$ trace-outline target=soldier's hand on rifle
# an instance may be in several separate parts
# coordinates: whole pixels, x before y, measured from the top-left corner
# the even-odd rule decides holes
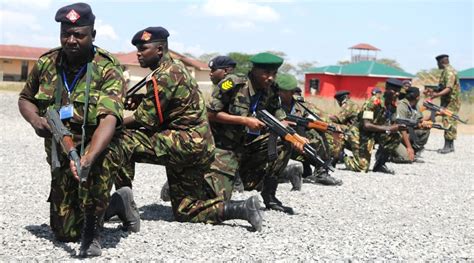
[[[430,121],[425,121],[425,120],[420,123],[420,128],[425,129],[431,129],[433,123]]]
[[[83,155],[80,160],[81,169],[85,170],[89,170],[92,164],[92,161],[88,154]],[[78,173],[77,168],[73,160],[70,160],[70,168],[72,172],[74,179],[79,182],[80,180],[79,174]]]
[[[251,130],[261,130],[264,126],[265,128],[265,124],[256,118],[252,117],[246,117],[245,122],[245,126],[249,128]]]
[[[402,130],[406,130],[407,128],[407,126],[402,124],[394,124],[390,126],[389,127],[388,132],[396,132]]]
[[[293,136],[298,138],[298,141],[292,144],[294,148],[296,148],[300,153],[304,153],[304,145],[309,143],[309,141],[308,139],[304,137],[299,135],[300,134],[294,134]]]
[[[132,95],[126,99],[125,104],[125,106],[124,104],[126,110],[135,110],[141,102],[144,96],[144,94],[134,94]]]
[[[38,116],[38,118],[35,118],[31,123],[32,127],[34,128],[35,132],[39,137],[48,138],[52,136],[50,127],[46,119],[46,118]]]

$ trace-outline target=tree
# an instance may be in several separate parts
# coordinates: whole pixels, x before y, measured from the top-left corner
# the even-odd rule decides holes
[[[208,62],[213,58],[220,55],[220,54],[216,52],[211,52],[213,53],[205,53],[199,56],[198,58],[199,60],[207,63]]]
[[[346,65],[351,63],[351,61],[347,60],[340,60],[342,61],[338,61],[337,64],[338,65],[342,65],[340,66],[345,65]]]
[[[182,56],[189,57],[195,59],[197,58],[192,54],[188,52],[185,52],[181,54],[184,55]]]
[[[301,76],[299,75],[304,75],[305,72],[309,69],[316,66],[318,63],[317,61],[313,61],[309,62],[304,61],[302,62],[297,63],[296,68],[296,75]]]
[[[438,68],[433,68],[429,70],[422,70],[417,73],[416,72],[416,77],[419,79],[423,86],[424,85],[431,85],[436,84],[438,83],[441,72]]]
[[[250,61],[250,57],[253,55],[249,54],[236,52],[232,52],[227,55],[228,56],[234,60],[237,64],[237,66],[235,70],[235,73],[238,73],[247,74],[250,70],[252,66],[251,62]]]

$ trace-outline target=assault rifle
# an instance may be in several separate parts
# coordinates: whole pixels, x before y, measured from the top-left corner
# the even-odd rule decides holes
[[[414,129],[417,129],[421,127],[421,123],[417,120],[410,119],[404,118],[397,118],[396,121],[397,124],[401,124],[407,126],[405,127],[410,127]],[[423,121],[428,127],[443,130],[448,130],[441,125],[437,123],[433,123],[432,121]]]
[[[441,107],[429,101],[424,101],[423,104],[424,107],[432,112],[432,115],[431,120],[433,121],[434,114],[438,113],[439,114],[451,117],[456,120],[462,123],[467,124],[467,120],[461,120],[460,117],[449,110],[443,107]]]
[[[86,182],[87,178],[90,168],[83,169],[80,164],[80,157],[72,139],[72,134],[63,124],[57,111],[50,107],[46,112],[45,117],[50,127],[53,136],[52,147],[52,167],[53,171],[61,166],[58,159],[57,144],[59,143],[65,153],[67,153],[68,158],[74,162],[80,179],[80,183]]]
[[[302,126],[308,129],[313,129],[324,132],[329,132],[327,131],[338,133],[343,133],[342,131],[338,130],[336,126],[332,124],[323,121],[317,120],[313,120],[308,118],[296,116],[294,115],[287,115],[286,120],[296,123],[298,126]]]
[[[316,151],[312,146],[307,143],[297,134],[295,130],[290,127],[286,127],[278,120],[266,110],[262,110],[257,112],[257,118],[265,124],[271,131],[292,144],[299,143],[303,144],[304,154],[308,157],[310,161],[314,164],[320,165],[326,169],[334,172],[334,168],[330,164],[323,161],[318,155]]]

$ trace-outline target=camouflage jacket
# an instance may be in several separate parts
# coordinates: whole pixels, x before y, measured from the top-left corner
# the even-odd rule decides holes
[[[195,80],[188,71],[182,62],[173,59],[167,54],[162,57],[159,67],[152,77],[156,80],[157,85],[160,109],[161,109],[162,123],[160,120],[158,108],[156,104],[153,81],[147,82],[145,97],[134,113],[134,119],[149,130],[163,134],[165,136],[172,136],[171,140],[176,148],[176,152],[180,152],[182,161],[194,155],[206,156],[211,157],[214,150],[215,146],[208,120],[204,99]],[[170,134],[170,130],[180,132]]]
[[[461,101],[460,100],[460,88],[459,79],[455,70],[450,64],[442,70],[441,75],[439,81],[439,86],[445,88],[451,88],[451,92],[441,97],[441,106],[446,107],[454,107],[455,109],[459,109]]]
[[[213,93],[208,106],[208,110],[212,112],[225,112],[232,115],[249,117],[254,115],[257,111],[265,109],[275,116],[277,119],[282,120],[287,116],[281,107],[280,99],[278,95],[276,86],[272,86],[269,90],[263,90],[262,88],[256,87],[250,78],[242,75],[236,75],[230,74],[217,85],[218,89]],[[234,125],[212,122],[211,124],[213,133],[217,147],[224,149],[235,149],[239,148],[246,142],[250,140],[251,136],[248,136],[245,127],[241,125]]]
[[[388,122],[387,115],[387,109],[385,106],[383,98],[380,99],[375,96],[371,96],[370,98],[365,101],[358,115],[358,125],[361,132],[364,131],[363,124],[364,120],[368,120],[372,123],[376,125],[384,125]]]
[[[349,99],[345,101],[341,107],[341,109],[338,114],[333,117],[335,117],[334,122],[338,124],[345,125],[352,125],[357,122],[358,115],[360,111],[360,107],[355,103],[351,100]]]
[[[320,117],[323,121],[328,122],[328,115],[311,102],[305,100],[303,97],[299,96],[294,96],[293,102],[291,107],[290,108],[283,106],[282,107],[286,114],[289,115],[293,115],[306,118],[314,119],[314,118],[311,114],[311,113],[307,111],[310,110],[311,112]],[[308,110],[305,109],[302,105],[304,105]]]
[[[49,51],[41,56],[36,63],[28,77],[24,88],[20,94],[20,99],[28,100],[36,105],[39,109],[40,116],[44,115],[48,107],[55,105],[56,87],[61,87],[61,105],[73,104],[74,109],[72,118],[65,122],[65,125],[70,128],[73,135],[80,135],[83,122],[86,84],[86,70],[84,69],[69,97],[61,75],[64,70],[70,84],[72,79],[78,73],[80,69],[72,70],[66,67],[61,47]],[[102,115],[114,115],[121,124],[123,117],[123,104],[124,92],[122,72],[118,60],[108,52],[95,46],[95,54],[92,60],[92,70],[88,110],[87,129],[87,137],[91,136],[98,124],[97,118]],[[73,136],[75,142],[79,142],[78,136]],[[121,125],[117,125],[117,129],[120,129]]]

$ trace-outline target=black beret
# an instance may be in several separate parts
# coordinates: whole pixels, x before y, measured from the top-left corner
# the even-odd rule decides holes
[[[166,40],[170,34],[169,33],[165,28],[161,27],[148,27],[148,28],[138,31],[133,37],[131,42],[133,45],[150,43],[159,41]]]
[[[345,96],[350,94],[350,92],[346,90],[342,90],[337,92],[336,93],[334,96],[335,99],[338,100],[342,99]]]
[[[440,55],[439,55],[435,57],[437,61],[438,60],[439,61],[440,60],[444,58],[445,58],[449,57],[448,58],[450,57],[446,54],[442,54]]]
[[[374,95],[374,94],[378,94],[382,93],[382,90],[380,88],[376,87],[372,89],[371,94]]]
[[[93,25],[95,20],[95,16],[92,12],[91,8],[88,4],[84,3],[75,3],[70,5],[60,8],[57,12],[55,16],[55,21],[60,22],[63,24],[67,24],[79,26],[86,26]]]
[[[235,67],[237,63],[231,58],[227,56],[218,56],[210,60],[208,66],[212,69],[220,69],[230,67]]]
[[[387,79],[386,82],[385,86],[386,90],[389,89],[399,92],[401,88],[403,85],[402,81],[399,80],[394,78],[389,78],[391,79]]]

